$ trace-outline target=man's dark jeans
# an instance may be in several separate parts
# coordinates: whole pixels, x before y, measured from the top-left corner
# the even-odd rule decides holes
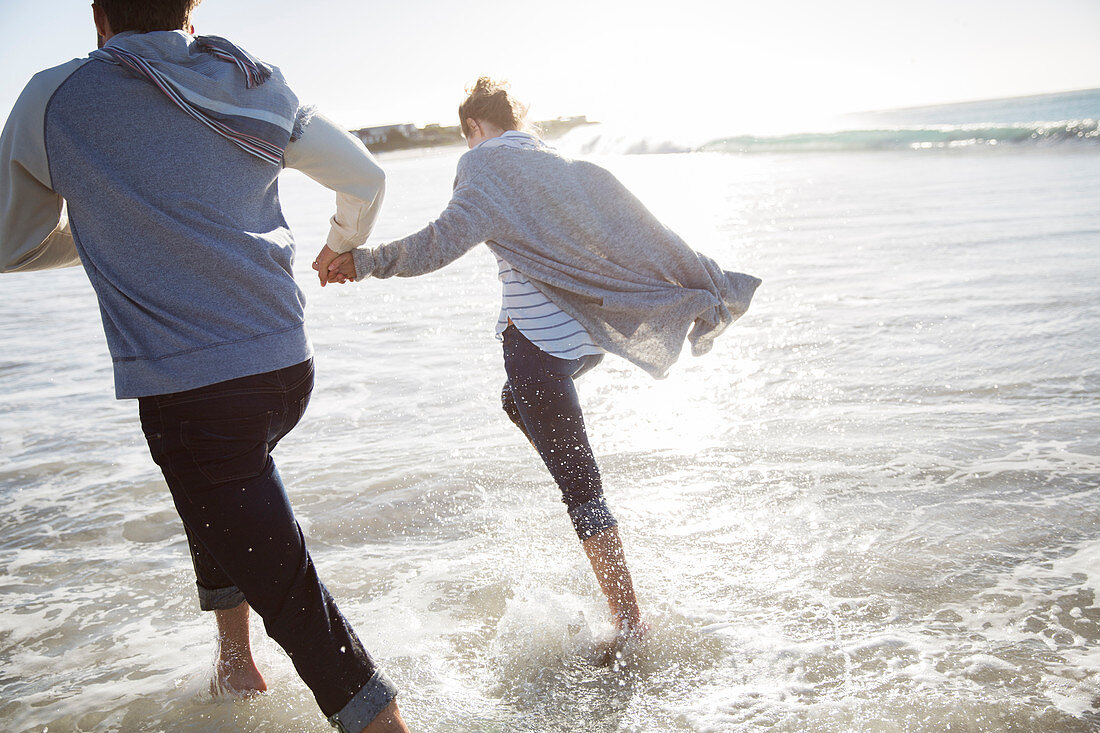
[[[288,368],[228,381],[188,391],[139,399],[141,423],[153,457],[162,470],[186,530],[204,610],[231,608],[245,600],[263,619],[268,634],[287,652],[326,715],[339,714],[348,728],[365,726],[396,694],[396,689],[379,671],[317,575],[270,452],[299,421],[309,401],[315,375],[311,360]]]

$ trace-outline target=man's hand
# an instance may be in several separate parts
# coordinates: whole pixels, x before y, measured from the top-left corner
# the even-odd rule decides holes
[[[358,279],[352,251],[338,255],[328,264],[329,278],[330,282],[338,278],[338,282],[344,282],[348,280],[354,281]]]
[[[312,268],[319,273],[318,274],[321,286],[323,287],[330,282],[345,283],[349,279],[347,275],[342,274],[339,270],[333,271],[330,265],[334,262],[344,257],[351,258],[351,254],[339,255],[325,244],[312,264]],[[354,263],[351,266],[351,279],[354,280]]]

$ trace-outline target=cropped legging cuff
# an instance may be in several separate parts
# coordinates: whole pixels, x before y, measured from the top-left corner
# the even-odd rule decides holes
[[[332,726],[343,733],[359,733],[377,717],[397,696],[398,688],[380,670],[376,670],[367,683],[340,711],[328,718]]]
[[[568,513],[580,540],[584,541],[590,537],[608,528],[616,526],[617,522],[609,509],[603,496],[601,496],[569,509]]]
[[[244,595],[236,586],[214,589],[209,589],[197,584],[200,607],[201,611],[210,611],[227,610],[235,608],[246,600]]]

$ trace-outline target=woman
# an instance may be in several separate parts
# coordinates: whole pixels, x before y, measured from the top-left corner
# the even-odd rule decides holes
[[[587,438],[574,380],[600,362],[605,351],[620,355],[660,378],[677,358],[686,335],[697,355],[708,351],[714,338],[746,310],[759,279],[724,271],[711,260],[695,252],[663,225],[607,171],[590,163],[562,158],[525,128],[526,109],[502,85],[482,77],[459,108],[460,126],[470,149],[460,160],[452,199],[440,217],[419,232],[374,249],[362,248],[341,255],[325,251],[315,264],[322,282],[423,275],[447,265],[483,241],[497,257],[504,296],[495,332],[503,344],[506,380],[502,394],[503,409],[534,446],[561,490],[564,503],[621,633],[640,633],[644,628],[615,520],[604,499],[599,471]]]

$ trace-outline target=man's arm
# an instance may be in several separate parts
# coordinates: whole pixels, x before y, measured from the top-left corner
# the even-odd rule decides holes
[[[328,261],[338,253],[347,252],[364,243],[372,230],[381,207],[385,190],[385,173],[361,141],[337,124],[321,115],[314,115],[304,127],[302,134],[288,145],[285,155],[286,167],[299,170],[314,180],[336,192],[336,213],[330,221],[330,229],[325,247],[317,260],[325,259],[326,268],[321,270],[321,283],[325,285]]]
[[[68,223],[63,200],[52,188],[44,138],[44,119],[46,107],[55,90],[85,60],[78,60],[37,74],[23,91],[10,114],[0,139],[0,273],[50,269],[77,265],[80,261]]]

